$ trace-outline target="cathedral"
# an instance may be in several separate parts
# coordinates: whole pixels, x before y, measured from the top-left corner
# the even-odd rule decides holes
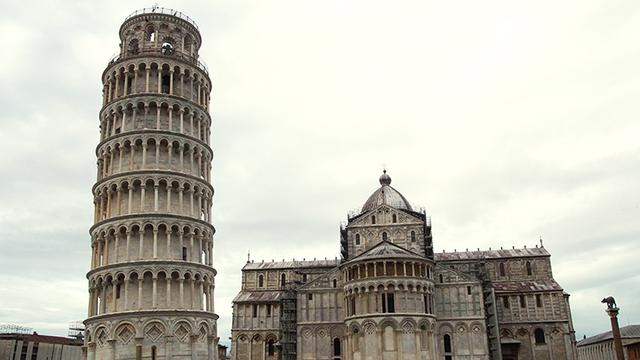
[[[542,245],[531,248],[434,253],[431,220],[426,211],[414,209],[403,195],[391,185],[391,178],[385,171],[379,179],[380,185],[366,201],[359,212],[348,216],[347,224],[340,228],[341,259],[270,262],[247,262],[243,268],[241,290],[234,299],[231,336],[233,360],[286,359],[362,360],[441,359],[447,360],[518,359],[576,360],[575,337],[568,296],[552,276],[550,254]]]

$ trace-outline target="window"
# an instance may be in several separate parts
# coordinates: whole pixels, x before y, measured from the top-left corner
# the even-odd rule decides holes
[[[520,307],[522,308],[526,308],[526,299],[524,295],[520,295],[519,297],[520,303]]]
[[[116,285],[116,299],[119,299],[120,297],[121,289],[121,285],[122,284],[118,283]]]
[[[472,294],[472,290],[471,286],[467,286],[467,295],[471,295]]]
[[[334,358],[332,359],[336,360],[340,359],[341,353],[341,343],[339,338],[334,338],[333,343],[333,354]]]
[[[32,355],[31,360],[37,360],[38,354],[39,344],[38,342],[34,342],[32,350]]]
[[[542,307],[542,296],[539,294],[537,294],[536,297],[536,306],[538,307]]]
[[[307,274],[303,274],[302,282],[303,280],[303,282],[307,282]]]
[[[309,301],[313,300],[313,294],[311,293],[308,294],[308,299]]]
[[[429,310],[428,301],[427,295],[423,295],[424,309],[424,313],[427,314],[430,312],[427,310]]]
[[[531,262],[527,261],[526,264],[526,268],[527,274],[528,276],[532,276],[532,267]]]
[[[416,236],[415,231],[411,231],[410,236],[411,238],[411,242],[416,242]]]
[[[151,351],[151,358],[152,360],[156,360],[157,352],[157,350],[156,346],[152,346]]]
[[[360,245],[360,234],[356,234],[355,239],[355,243],[356,245]]]
[[[445,359],[449,360],[452,359],[452,354],[451,356],[452,350],[452,346],[451,337],[449,334],[445,334],[443,338]]]
[[[274,340],[272,339],[270,339],[267,344],[267,356],[273,356],[275,351],[274,342]]]
[[[257,317],[258,309],[257,304],[253,304],[252,307],[252,317]]]
[[[396,214],[392,214],[392,222],[395,223],[397,222],[397,216]]]
[[[500,263],[499,266],[499,273],[501,277],[502,277],[506,276],[506,272],[505,265],[504,263]]]
[[[384,232],[382,234],[382,239],[383,241],[387,241],[387,234],[388,233]]]
[[[441,283],[445,282],[443,280],[443,275],[441,274],[439,274],[439,282]]]
[[[283,274],[281,274],[280,285],[282,287],[284,287],[286,282],[286,276],[283,272]]]
[[[259,275],[258,280],[258,287],[262,288],[264,285],[264,279],[263,275]]]
[[[395,313],[395,301],[394,294],[392,293],[383,293],[382,295],[381,293],[382,307],[382,312],[385,313]]]
[[[20,359],[23,360],[27,360],[26,357],[28,349],[28,342],[26,341],[24,341],[22,345],[21,354]]]
[[[170,77],[167,75],[162,75],[161,80],[161,92],[167,94],[168,94],[170,90]]]
[[[371,222],[372,224],[376,224],[376,219],[375,215],[372,215],[371,218]]]
[[[186,247],[182,247],[182,259],[183,261],[187,261],[187,249]]]
[[[539,328],[538,328],[534,331],[535,343],[538,344],[544,344],[546,343],[545,339],[545,335],[543,330]]]
[[[333,288],[337,288],[337,280],[335,279],[333,279]]]
[[[269,317],[271,316],[272,312],[272,306],[271,304],[267,304],[266,307],[266,316]]]
[[[355,315],[356,313],[356,303],[354,298],[350,298],[349,300],[351,308],[351,315]]]
[[[509,298],[508,296],[504,296],[503,299],[503,307],[507,309],[510,308]]]

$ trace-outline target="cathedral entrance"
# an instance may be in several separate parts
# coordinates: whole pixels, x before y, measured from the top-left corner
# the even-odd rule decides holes
[[[502,359],[505,360],[516,360],[518,359],[519,343],[502,343],[501,345]]]

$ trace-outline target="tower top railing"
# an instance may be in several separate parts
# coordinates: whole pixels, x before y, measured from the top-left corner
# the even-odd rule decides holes
[[[135,11],[125,18],[125,22],[126,21],[131,18],[139,15],[148,14],[162,14],[174,16],[186,21],[195,27],[199,32],[199,28],[194,20],[185,14],[177,10],[156,6],[151,6],[153,7],[140,9]]]
[[[196,66],[207,74],[209,74],[208,67],[205,63],[191,56],[187,56],[183,54],[177,53],[170,55],[162,55],[161,49],[142,49],[139,55],[147,55],[160,56],[158,55],[169,57],[179,58],[191,63],[195,64]],[[121,53],[116,53],[111,56],[108,62],[108,66],[118,61],[122,58],[124,58]]]

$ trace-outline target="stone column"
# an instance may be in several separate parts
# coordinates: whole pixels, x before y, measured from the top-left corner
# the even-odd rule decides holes
[[[616,356],[616,360],[625,360],[623,348],[621,340],[621,335],[619,327],[618,322],[617,316],[619,312],[619,308],[615,307],[611,307],[606,310],[607,314],[609,315],[612,329],[613,340],[614,348]]]
[[[143,285],[144,275],[140,275],[143,277],[139,278],[138,279],[138,309],[142,309],[142,293]]]
[[[150,85],[150,68],[148,67],[146,67],[146,75],[145,92],[147,92],[147,94],[150,90],[149,91]]]

